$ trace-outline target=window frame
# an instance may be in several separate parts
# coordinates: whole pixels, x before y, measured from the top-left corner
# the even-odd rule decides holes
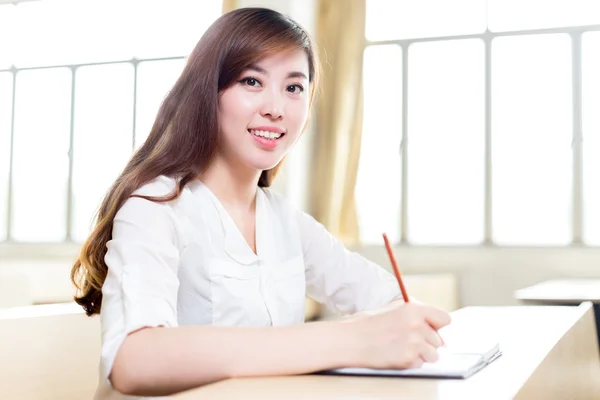
[[[7,197],[6,224],[3,228],[6,232],[6,240],[0,241],[0,246],[16,244],[18,249],[27,244],[45,246],[47,242],[41,243],[15,241],[12,237],[12,215],[14,175],[13,171],[14,157],[14,141],[15,99],[18,88],[17,81],[17,74],[22,71],[37,70],[56,68],[66,68],[71,71],[70,114],[68,164],[69,162],[68,173],[66,211],[66,231],[65,240],[47,243],[52,245],[69,244],[78,244],[72,238],[73,204],[73,176],[74,142],[75,97],[77,84],[76,73],[78,68],[92,66],[115,64],[130,64],[134,67],[133,83],[132,120],[131,144],[132,154],[136,147],[137,88],[138,80],[138,67],[140,63],[151,62],[157,62],[173,60],[184,60],[187,56],[172,56],[174,57],[151,58],[134,58],[127,60],[72,64],[67,64],[18,68],[13,65],[8,69],[0,69],[0,73],[12,73],[12,100],[10,113],[11,117],[10,126],[10,147]]]
[[[394,245],[402,247],[439,248],[470,248],[489,247],[512,248],[546,248],[585,247],[596,248],[600,246],[585,243],[583,239],[583,196],[582,105],[582,34],[589,32],[600,31],[600,24],[551,28],[493,32],[487,28],[484,32],[473,34],[390,40],[368,40],[365,34],[364,51],[369,47],[383,45],[398,45],[402,52],[402,118],[400,147],[401,169],[400,230],[400,240]],[[543,34],[568,34],[571,40],[572,92],[572,126],[573,178],[571,242],[565,246],[555,245],[500,245],[493,240],[492,221],[492,126],[491,116],[492,78],[491,72],[492,56],[492,43],[495,38],[514,36],[540,35]],[[411,243],[408,239],[408,203],[408,159],[409,155],[407,114],[410,100],[408,96],[409,74],[409,48],[412,43],[478,39],[483,42],[485,58],[484,65],[484,91],[485,95],[484,118],[485,123],[484,136],[485,157],[484,166],[485,170],[484,189],[484,238],[481,243],[468,245],[456,244],[422,245]],[[366,243],[363,247],[373,247]]]

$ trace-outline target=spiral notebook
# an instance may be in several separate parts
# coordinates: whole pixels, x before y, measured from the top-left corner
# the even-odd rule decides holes
[[[480,342],[478,343],[470,343],[466,345],[449,345],[439,349],[439,357],[438,361],[431,363],[424,363],[420,368],[402,369],[381,369],[359,368],[343,368],[325,371],[321,374],[332,375],[377,376],[403,377],[443,378],[452,379],[466,379],[487,366],[502,354],[498,342]]]

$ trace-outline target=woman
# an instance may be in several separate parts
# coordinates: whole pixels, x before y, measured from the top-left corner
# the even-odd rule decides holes
[[[435,360],[440,340],[436,330],[450,322],[446,312],[420,305],[400,303],[398,286],[391,273],[347,250],[311,217],[288,206],[282,198],[268,190],[280,164],[305,127],[317,80],[317,59],[308,34],[293,21],[273,10],[250,8],[226,13],[207,30],[190,56],[182,74],[162,104],[147,141],[132,158],[103,201],[96,228],[82,248],[71,275],[81,291],[76,300],[91,315],[100,313],[102,325],[102,355],[98,398],[126,398],[119,393],[138,396],[165,395],[229,377],[298,374],[345,366],[362,366],[378,368],[404,368]],[[305,294],[350,317],[342,320],[303,324]]]

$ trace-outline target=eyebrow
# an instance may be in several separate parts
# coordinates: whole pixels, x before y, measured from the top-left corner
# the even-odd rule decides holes
[[[246,70],[252,70],[259,73],[267,76],[269,75],[267,71],[259,66],[255,64],[251,64]],[[307,80],[308,80],[308,77],[302,72],[296,71],[295,71],[288,73],[288,74],[286,78],[303,78]]]

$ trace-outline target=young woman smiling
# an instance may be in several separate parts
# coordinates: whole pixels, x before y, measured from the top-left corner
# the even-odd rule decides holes
[[[446,312],[415,303],[403,304],[396,279],[382,268],[347,249],[310,216],[289,206],[283,198],[268,189],[282,160],[293,147],[305,127],[318,79],[318,64],[313,44],[304,29],[292,20],[272,10],[247,7],[223,15],[206,32],[192,52],[183,71],[161,107],[146,143],[136,152],[105,197],[100,209],[97,223],[73,267],[72,278],[80,290],[76,298],[89,315],[100,314],[102,326],[102,350],[98,399],[120,399],[169,394],[230,377],[299,374],[346,366],[385,368],[413,367],[436,359],[440,340],[436,330],[450,322]],[[304,303],[306,295],[350,317],[341,320],[304,323]]]

